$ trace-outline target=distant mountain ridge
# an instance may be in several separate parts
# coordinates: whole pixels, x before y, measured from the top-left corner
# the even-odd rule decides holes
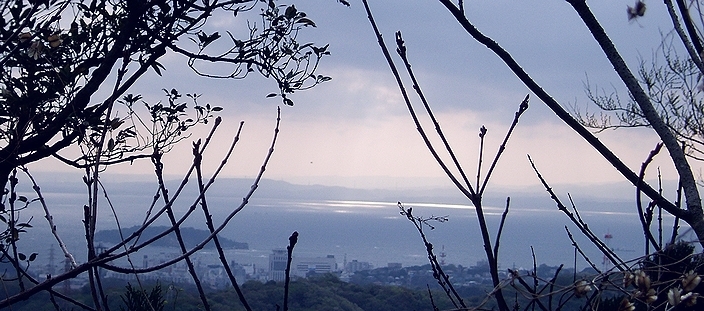
[[[307,185],[290,183],[282,180],[262,179],[253,198],[258,199],[333,200],[396,202],[419,202],[461,204],[470,204],[466,198],[448,182],[448,187],[432,188],[407,188],[380,189],[352,188],[311,184]],[[635,188],[626,182],[619,182],[606,184],[590,185],[568,184],[551,186],[559,193],[569,192],[583,206],[601,205],[606,203],[605,209],[632,203],[632,194]],[[531,206],[539,205],[554,208],[554,203],[539,184],[529,187],[494,187],[484,197],[487,205],[503,206],[507,197],[511,197],[511,207],[518,207],[522,201]],[[118,175],[107,175],[104,182],[111,194],[125,194],[137,197],[153,197],[157,189],[155,182],[144,176]],[[52,173],[39,173],[37,178],[44,193],[83,193],[85,185],[77,173],[73,179],[66,174],[60,175]],[[209,189],[207,196],[228,197],[238,204],[251,188],[253,180],[249,178],[219,178]],[[198,195],[194,185],[189,183],[181,196],[191,198]],[[180,184],[180,180],[172,179],[166,182],[169,189],[174,189]],[[46,179],[59,182],[41,183]]]
[[[210,231],[188,227],[184,227],[180,229],[186,247],[191,248],[200,243],[210,235]],[[115,245],[121,241],[120,234],[117,229],[103,230],[96,232],[94,239],[100,243],[107,243],[111,245]],[[175,233],[172,232],[151,244],[152,246],[169,247],[179,247]],[[218,236],[221,246],[226,249],[249,249],[248,243],[235,241],[224,237]],[[166,226],[155,226],[146,228],[143,233],[139,241],[145,241],[170,228]],[[139,228],[139,226],[134,226],[129,228],[124,228],[122,231],[123,236],[129,236]],[[214,244],[212,241],[205,245],[205,248],[214,248]]]

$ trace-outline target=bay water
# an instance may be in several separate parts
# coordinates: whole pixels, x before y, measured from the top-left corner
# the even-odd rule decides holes
[[[248,250],[227,250],[228,260],[268,268],[268,256],[272,250],[285,248],[292,232],[297,231],[300,239],[293,254],[303,257],[323,257],[334,254],[340,269],[344,261],[358,260],[372,263],[376,267],[383,267],[390,263],[400,263],[404,266],[427,264],[428,260],[423,243],[418,232],[411,222],[398,212],[397,201],[352,199],[259,198],[255,197],[228,224],[219,236],[250,244]],[[602,256],[554,204],[527,200],[514,201],[506,219],[500,242],[499,262],[502,268],[530,268],[533,264],[533,254],[538,264],[574,266],[575,250],[565,228],[569,229],[581,249],[601,268]],[[435,228],[424,227],[424,231],[434,247],[436,256],[443,254],[445,263],[472,266],[485,259],[482,240],[474,207],[461,203],[403,202],[405,207],[412,207],[414,215],[423,217],[442,216],[449,220],[443,223],[429,222]],[[608,234],[610,238],[603,240],[624,259],[635,258],[644,254],[642,227],[633,206],[611,206],[592,205],[581,208],[580,215],[596,235],[603,238]],[[78,193],[62,193],[52,192],[45,195],[59,234],[79,262],[86,261],[84,233],[82,219],[85,196]],[[35,252],[39,254],[33,266],[41,267],[49,263],[49,251],[54,244],[54,259],[59,265],[64,259],[38,205],[21,213],[23,219],[33,218],[28,232],[23,234],[18,242],[25,253]],[[128,227],[139,224],[144,218],[152,197],[144,194],[123,194],[110,196],[121,226]],[[209,206],[217,227],[241,202],[241,197],[218,193],[207,197]],[[493,243],[504,208],[498,201],[484,209]],[[113,229],[117,227],[114,216],[106,203],[102,203],[97,225],[99,229]],[[217,258],[214,249],[204,249],[195,258],[201,264],[217,264]],[[184,225],[201,229],[207,229],[202,211],[198,210]],[[174,205],[177,217],[185,212],[191,202],[187,201]],[[664,217],[664,238],[669,239],[672,217]],[[587,263],[577,254],[577,270],[586,269]],[[167,250],[155,248],[147,252],[177,252],[177,249]],[[166,217],[155,224],[168,225]],[[686,233],[686,226],[679,230]]]

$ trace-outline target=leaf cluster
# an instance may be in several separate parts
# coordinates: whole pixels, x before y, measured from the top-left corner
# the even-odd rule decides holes
[[[0,160],[0,176],[8,174],[11,169],[53,155],[74,166],[86,166],[89,158],[97,152],[107,151],[102,161],[134,160],[127,155],[143,150],[147,146],[168,150],[170,145],[182,139],[184,132],[195,123],[207,121],[213,112],[217,112],[222,108],[197,105],[194,95],[196,117],[184,117],[185,108],[174,93],[167,92],[168,103],[148,104],[149,121],[143,116],[135,117],[130,107],[127,116],[118,116],[114,105],[119,102],[130,105],[141,100],[140,95],[130,95],[128,91],[148,70],[164,76],[166,68],[159,60],[169,52],[186,55],[190,67],[200,76],[241,79],[254,72],[276,81],[279,96],[285,105],[294,105],[288,95],[331,79],[315,73],[321,57],[329,54],[327,46],[319,47],[311,43],[299,43],[296,36],[305,27],[315,27],[315,22],[293,5],[280,5],[275,0],[259,1],[154,0],[150,1],[66,0],[42,3],[25,0],[12,0],[0,4]],[[237,37],[230,31],[212,32],[208,22],[214,16],[226,14],[236,17],[260,9],[259,22],[246,22],[249,31]],[[57,153],[75,142],[83,147],[84,158],[70,160],[59,157]],[[210,72],[199,67],[203,62],[220,64],[219,68],[230,68],[229,74]],[[103,99],[96,99],[99,90],[110,90]],[[143,123],[149,130],[143,134],[135,124]]]

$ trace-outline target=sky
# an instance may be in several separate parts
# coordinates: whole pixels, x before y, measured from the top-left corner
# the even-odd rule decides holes
[[[366,188],[450,187],[450,182],[423,144],[406,108],[394,79],[384,59],[360,1],[351,1],[351,7],[342,6],[331,0],[305,0],[294,2],[298,9],[307,13],[318,26],[304,31],[298,39],[319,45],[330,44],[331,55],[323,59],[318,72],[334,79],[312,89],[294,94],[295,106],[282,106],[281,132],[265,177],[301,184],[318,184]],[[370,6],[387,43],[392,45],[395,31],[402,31],[415,73],[449,140],[468,174],[475,177],[479,145],[478,131],[481,126],[487,126],[484,163],[488,163],[494,156],[520,102],[527,94],[531,95],[530,108],[522,117],[490,182],[490,186],[517,189],[535,187],[539,182],[526,159],[529,154],[548,181],[555,184],[602,184],[623,181],[622,177],[525,87],[493,53],[467,35],[446,9],[438,1],[370,0]],[[587,80],[596,90],[619,91],[623,97],[627,94],[610,65],[577,15],[565,1],[466,1],[466,15],[480,30],[503,46],[543,88],[565,107],[594,110],[585,94]],[[258,171],[271,142],[279,99],[265,99],[266,94],[277,91],[275,83],[253,76],[244,80],[215,80],[197,77],[184,66],[185,60],[169,53],[162,62],[167,67],[162,78],[150,72],[131,92],[143,94],[149,102],[164,100],[161,89],[178,88],[182,93],[202,93],[201,102],[222,107],[223,125],[216,135],[217,142],[205,155],[206,168],[212,172],[218,165],[240,121],[245,121],[242,139],[222,174],[228,177],[254,177]],[[634,1],[589,1],[590,6],[632,69],[642,60],[650,61],[662,39],[672,28],[663,4],[649,1],[645,16],[628,22],[625,8]],[[658,140],[648,129],[625,129],[600,133],[599,138],[636,171]],[[166,156],[166,172],[173,176],[181,175],[190,163],[190,143],[185,142]],[[150,162],[143,162],[108,169],[108,173],[141,174],[152,172]],[[215,16],[212,28],[242,30],[244,19]],[[676,178],[664,152],[655,161],[666,179]],[[35,165],[40,170],[64,170],[50,160]],[[204,136],[209,127],[195,129],[192,139]],[[426,131],[433,132],[433,126],[425,121]],[[648,173],[652,181],[656,174],[652,171]]]

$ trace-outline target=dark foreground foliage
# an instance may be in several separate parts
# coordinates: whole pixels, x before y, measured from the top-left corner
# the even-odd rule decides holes
[[[427,290],[415,290],[397,286],[376,285],[372,284],[362,285],[344,282],[331,274],[307,279],[299,279],[291,282],[289,305],[290,310],[320,311],[327,310],[357,311],[412,310],[433,310]],[[143,287],[147,300],[160,301],[151,295],[155,292],[160,292],[164,300],[162,311],[180,311],[203,310],[201,302],[195,289],[188,286],[151,283]],[[253,310],[275,310],[281,305],[284,289],[283,284],[270,281],[266,283],[251,281],[242,285],[243,292],[247,295],[249,303]],[[120,282],[111,284],[107,292],[111,302],[110,310],[128,310],[124,301],[130,302],[134,305],[140,304],[139,287],[135,284],[126,285]],[[208,299],[211,303],[211,310],[244,310],[233,289],[207,292]],[[13,310],[18,311],[54,310],[49,294],[41,294],[29,301],[13,306]],[[452,306],[440,292],[433,292],[433,298],[437,306],[442,310],[451,309]],[[80,295],[82,302],[91,300],[89,290],[85,289]]]

